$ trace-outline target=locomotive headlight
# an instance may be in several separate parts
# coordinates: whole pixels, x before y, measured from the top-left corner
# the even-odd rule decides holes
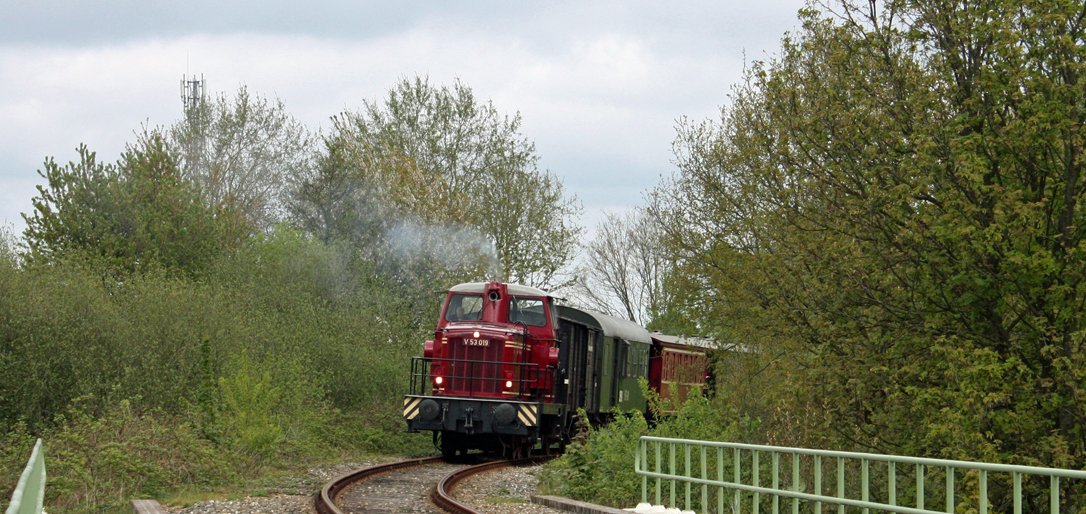
[[[434,378],[434,383],[439,386],[443,384],[443,377],[441,376],[437,376],[435,377]]]
[[[513,385],[513,381],[511,380],[506,380],[505,384],[505,388],[507,389],[511,389]]]
[[[476,332],[473,332],[473,338],[477,339],[480,337],[480,333],[478,331],[474,331]]]

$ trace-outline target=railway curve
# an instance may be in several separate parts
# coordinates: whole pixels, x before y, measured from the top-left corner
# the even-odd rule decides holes
[[[550,457],[537,457],[515,460],[495,460],[474,465],[446,463],[439,456],[429,458],[413,459],[365,468],[346,474],[327,483],[315,497],[315,507],[319,514],[344,514],[350,512],[374,512],[389,511],[404,512],[409,508],[414,512],[445,512],[465,514],[475,514],[481,512],[477,506],[468,505],[457,500],[452,493],[458,484],[471,477],[513,465],[527,465],[541,462]],[[404,478],[384,478],[391,483],[380,487],[388,487],[394,492],[375,494],[371,491],[364,493],[358,491],[364,482],[377,481],[384,477],[393,477],[398,473],[404,473],[411,469],[430,468],[421,477],[422,481],[429,480],[429,499],[432,505],[419,505],[412,508],[405,504],[411,501],[407,496],[419,496],[413,493],[401,494]],[[412,480],[420,479],[418,470],[412,473]],[[407,487],[419,487],[417,482]],[[343,502],[351,507],[340,507]]]

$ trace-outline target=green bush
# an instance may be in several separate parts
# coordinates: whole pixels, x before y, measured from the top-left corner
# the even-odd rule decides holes
[[[541,486],[547,493],[565,496],[584,501],[619,507],[633,506],[640,501],[641,479],[634,473],[634,461],[640,437],[646,435],[672,438],[717,441],[745,440],[753,430],[753,425],[735,416],[734,411],[722,407],[721,402],[702,397],[691,397],[674,415],[656,415],[657,423],[651,427],[640,412],[615,413],[613,421],[602,427],[580,427],[581,432],[567,449],[565,454],[546,465],[541,476]],[[654,409],[659,412],[659,398],[645,387],[646,392]],[[580,419],[586,419],[582,411]]]
[[[616,413],[613,421],[601,429],[580,425],[578,434],[562,456],[552,461],[545,466],[540,478],[541,487],[548,493],[607,505],[632,506],[638,502],[637,493],[640,489],[640,482],[633,470],[633,461],[639,437],[648,434],[648,424],[640,412],[635,411],[628,414]],[[579,419],[588,419],[583,410],[579,415]]]
[[[428,330],[410,321],[434,307],[409,303],[347,249],[324,245],[287,230],[278,230],[221,259],[199,278],[158,269],[122,276],[109,272],[93,259],[75,256],[22,265],[14,254],[0,254],[0,385],[0,422],[11,429],[0,435],[0,473],[5,487],[14,485],[36,437],[44,438],[50,476],[49,511],[72,512],[112,510],[134,496],[166,497],[180,490],[234,485],[277,466],[297,465],[350,452],[399,452],[416,455],[432,452],[429,437],[405,433],[398,400],[407,387],[410,358],[419,354]]]
[[[275,362],[256,362],[244,351],[232,360],[227,376],[218,379],[207,428],[220,435],[220,441],[237,451],[246,462],[254,464],[288,454],[318,454],[326,447],[321,440],[330,413],[319,387],[309,379],[313,374],[298,359],[285,356]]]
[[[0,498],[4,498],[0,502],[6,501],[10,497],[31,454],[36,438],[28,432],[25,424],[17,423],[6,431],[0,432]]]
[[[76,408],[67,416],[57,418],[55,427],[43,435],[49,480],[47,491],[49,512],[87,512],[120,511],[132,497],[159,497],[168,491],[183,487],[208,488],[236,482],[239,476],[230,453],[224,452],[199,436],[199,431],[184,418],[157,412],[138,413],[130,402],[122,401],[107,412],[93,415]],[[25,438],[21,431],[13,431],[8,438]]]
[[[32,429],[41,427],[79,396],[108,394],[124,369],[124,364],[110,362],[118,352],[118,334],[126,331],[120,315],[100,279],[84,271],[77,262],[47,269],[35,268],[27,270],[5,269],[5,280],[0,281],[0,319],[3,328],[0,352],[4,372],[0,374],[0,419],[9,423],[24,420]]]

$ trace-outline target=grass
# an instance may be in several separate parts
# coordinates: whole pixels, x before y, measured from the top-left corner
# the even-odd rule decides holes
[[[205,490],[182,488],[160,498],[159,501],[165,505],[180,507],[213,500],[235,500],[247,497],[266,497],[280,494],[287,495],[311,495],[319,491],[330,478],[319,478],[312,473],[313,469],[332,468],[349,463],[376,462],[390,460],[388,456],[365,453],[345,453],[339,455],[319,457],[304,461],[295,461],[288,463],[279,463],[255,471],[253,476],[232,485]]]

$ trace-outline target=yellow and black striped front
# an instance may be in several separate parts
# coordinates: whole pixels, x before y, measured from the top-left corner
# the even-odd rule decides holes
[[[517,417],[520,422],[527,427],[532,427],[538,425],[538,404],[520,404],[518,410]]]
[[[423,399],[418,397],[404,397],[403,417],[408,421],[412,420],[419,414],[419,406]]]

